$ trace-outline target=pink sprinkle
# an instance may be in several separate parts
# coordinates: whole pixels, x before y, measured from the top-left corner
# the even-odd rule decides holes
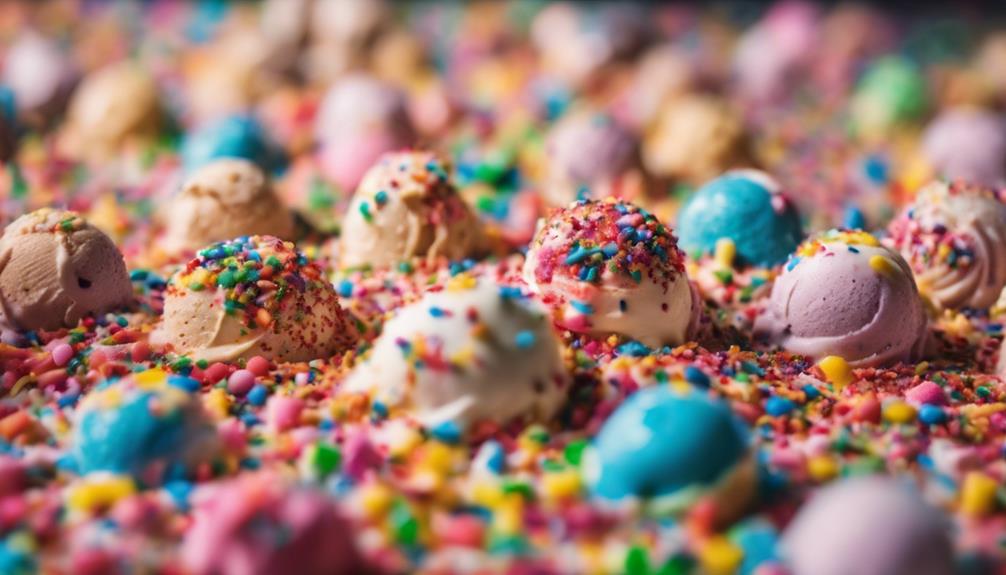
[[[228,390],[236,396],[242,396],[248,393],[254,385],[256,380],[255,374],[246,369],[233,371],[228,380]]]
[[[265,376],[269,372],[271,365],[268,359],[261,356],[254,356],[247,361],[246,365],[246,369],[255,375],[260,377]]]
[[[149,358],[151,350],[149,344],[143,341],[137,341],[132,346],[130,352],[131,360],[134,362],[141,362],[145,361]]]
[[[210,384],[214,384],[227,377],[230,369],[226,364],[218,362],[209,366],[204,372],[204,381]]]
[[[931,381],[925,381],[906,391],[905,396],[908,401],[918,405],[922,404],[941,405],[946,405],[946,398],[941,387],[937,384]]]
[[[74,357],[74,349],[68,343],[61,343],[54,348],[51,353],[53,361],[56,366],[63,367]]]
[[[297,426],[299,424],[300,416],[304,406],[302,401],[296,398],[280,396],[274,396],[269,400],[268,409],[268,419],[271,424],[276,430],[281,431],[287,430]]]

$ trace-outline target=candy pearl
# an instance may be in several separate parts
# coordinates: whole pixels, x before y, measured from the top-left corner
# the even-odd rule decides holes
[[[251,390],[255,383],[255,373],[246,369],[240,369],[231,374],[228,380],[228,390],[235,395],[242,396],[246,394]]]
[[[254,356],[247,361],[246,365],[246,369],[258,377],[265,376],[269,372],[271,365],[268,359],[261,356]]]
[[[63,367],[74,357],[74,349],[68,343],[61,343],[54,348],[51,353],[53,362],[56,366]]]

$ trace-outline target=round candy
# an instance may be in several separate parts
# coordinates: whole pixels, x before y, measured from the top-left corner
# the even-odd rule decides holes
[[[225,158],[239,158],[248,160],[260,166],[263,170],[270,171],[280,164],[279,152],[274,149],[272,144],[268,139],[260,123],[250,116],[234,115],[211,122],[187,134],[182,145],[181,154],[183,165],[187,172],[191,172],[215,160]]]
[[[488,420],[503,423],[521,416],[550,419],[564,403],[570,384],[564,368],[558,339],[553,330],[546,308],[516,288],[502,287],[486,279],[476,279],[463,274],[452,281],[444,291],[430,291],[417,302],[402,308],[386,324],[369,357],[351,373],[345,384],[349,392],[369,392],[381,406],[406,408],[427,426],[452,425],[463,431],[479,421]]]
[[[278,361],[306,361],[328,357],[349,347],[355,339],[355,332],[339,303],[337,294],[318,266],[296,250],[293,244],[271,236],[250,236],[219,243],[202,250],[170,279],[166,292],[163,319],[157,338],[197,360],[228,361],[260,355]]]
[[[72,64],[56,43],[34,30],[27,30],[20,33],[9,46],[4,58],[2,81],[14,94],[16,105],[23,118],[42,123],[49,121],[53,115],[60,114],[65,105],[75,79]]]
[[[953,552],[949,537],[949,522],[935,509],[931,508],[912,490],[889,479],[877,477],[863,477],[840,481],[819,491],[804,506],[786,530],[782,542],[784,557],[794,575],[838,575],[848,573],[867,575],[941,575],[955,572]]]
[[[963,182],[947,183],[937,180],[919,191],[914,201],[889,226],[891,244],[903,255],[913,270],[920,292],[942,307],[952,308],[969,307],[985,310],[995,303],[1006,286],[1006,206],[999,191]]]
[[[259,167],[245,159],[221,159],[213,161],[194,172],[184,184],[180,193],[169,200],[165,246],[168,251],[194,250],[212,243],[246,235],[270,235],[289,240],[293,234],[292,216],[273,191],[265,175]]]
[[[75,327],[81,318],[90,314],[101,314],[132,304],[133,290],[122,254],[109,237],[73,212],[53,210],[46,208],[22,216],[7,226],[0,238],[0,320],[5,328],[20,331]]]
[[[341,267],[358,267],[362,266],[385,267],[415,258],[461,260],[475,253],[481,244],[481,231],[478,219],[458,193],[450,180],[450,164],[432,152],[411,151],[386,154],[368,172],[354,195],[348,211],[343,220],[339,257]]]
[[[705,95],[690,95],[676,99],[666,105],[643,142],[643,162],[648,171],[657,176],[693,185],[699,185],[731,168],[751,165],[750,154],[746,131],[741,116],[724,101]]]
[[[163,125],[163,114],[158,88],[154,80],[145,70],[134,64],[123,62],[99,70],[87,76],[75,92],[69,105],[67,123],[67,147],[73,156],[96,162],[107,161],[134,145],[151,143],[158,135]]]
[[[187,571],[195,575],[266,575],[283,572],[311,575],[350,575],[369,572],[354,542],[355,532],[349,522],[343,517],[334,501],[321,491],[305,487],[287,486],[281,477],[261,472],[201,488],[195,495],[194,519],[181,545],[181,557]]]
[[[547,181],[542,192],[548,202],[556,206],[565,206],[576,199],[613,197],[635,198],[645,194],[646,182],[640,163],[636,141],[632,135],[617,124],[613,118],[605,114],[589,112],[574,112],[564,117],[552,128],[547,141],[548,168]]]
[[[778,183],[764,172],[752,170],[730,171],[706,184],[691,197],[678,214],[678,228],[682,249],[691,254],[712,255],[719,240],[728,239],[734,243],[739,263],[763,267],[771,267],[784,262],[802,240],[803,234],[800,218],[793,204],[781,191]]]
[[[944,111],[931,122],[923,135],[922,146],[923,155],[939,177],[951,180],[961,179],[989,185],[1003,184],[1006,177],[1006,123],[1000,114],[973,108],[959,108]]]
[[[529,249],[523,271],[526,282],[555,310],[556,322],[565,329],[598,337],[621,334],[653,347],[682,344],[692,338],[697,330],[701,306],[684,270],[683,257],[673,233],[648,212],[632,204],[611,199],[603,201],[579,201],[552,215],[539,230]]]
[[[191,471],[198,463],[210,460],[217,446],[215,430],[204,413],[200,399],[173,380],[187,380],[184,376],[171,376],[160,370],[152,369],[101,385],[87,394],[81,404],[71,440],[71,453],[79,473],[106,472],[131,474],[138,479],[159,482],[166,472],[176,473],[178,466]]]
[[[322,100],[315,123],[315,136],[319,146],[319,166],[328,178],[345,190],[353,190],[367,171],[383,154],[410,146],[415,138],[415,133],[408,114],[406,97],[403,92],[370,76],[354,74],[346,77],[333,84]]]
[[[754,459],[749,456],[749,433],[727,404],[710,398],[695,390],[675,391],[665,384],[644,388],[628,398],[607,420],[585,455],[584,472],[589,486],[594,495],[607,500],[623,500],[627,498],[661,498],[673,509],[686,506],[703,494],[713,494],[725,516],[748,502],[753,495]]]
[[[774,284],[769,298],[754,324],[755,337],[779,346],[788,351],[818,359],[828,356],[838,356],[855,366],[876,366],[911,360],[920,356],[927,338],[927,319],[910,267],[898,253],[884,247],[872,236],[866,233],[834,230],[802,245],[791,258]]]

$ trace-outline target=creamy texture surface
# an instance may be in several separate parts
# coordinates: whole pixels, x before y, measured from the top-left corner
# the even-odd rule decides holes
[[[184,184],[179,194],[169,200],[166,236],[166,248],[171,251],[194,250],[215,242],[246,235],[270,235],[289,240],[294,232],[292,216],[273,191],[261,169],[250,161],[239,159],[223,159],[214,161],[194,172]]]
[[[914,272],[920,291],[942,307],[952,308],[969,307],[984,309],[993,305],[1006,285],[1006,206],[996,190],[959,182],[949,184],[937,180],[919,191],[915,200],[889,227],[891,244],[902,253]]]
[[[818,359],[832,355],[839,356],[855,366],[887,365],[918,358],[925,346],[927,319],[908,263],[895,252],[880,245],[875,238],[862,232],[830,232],[801,246],[774,283],[771,294],[754,325],[755,336],[790,351]]]
[[[537,301],[512,288],[504,288],[488,280],[461,276],[444,291],[427,292],[418,302],[402,308],[386,324],[370,355],[348,377],[344,387],[350,392],[367,392],[386,406],[404,408],[431,427],[448,421],[464,429],[477,422],[487,420],[503,423],[518,417],[549,420],[565,402],[570,383],[564,369],[560,347],[545,308]]]
[[[22,216],[10,224],[0,237],[0,320],[5,328],[18,331],[74,327],[85,315],[103,313],[129,305],[132,301],[132,288],[122,255],[109,237],[73,212],[43,209]]]
[[[381,267],[394,265],[415,258],[431,260],[443,257],[453,260],[462,259],[474,254],[481,244],[480,223],[450,181],[450,164],[432,152],[411,151],[388,154],[370,169],[355,194],[343,222],[339,253],[339,263],[343,268],[364,266]]]

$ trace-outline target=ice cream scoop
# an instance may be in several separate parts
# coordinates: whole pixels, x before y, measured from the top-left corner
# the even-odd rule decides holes
[[[354,190],[365,173],[383,154],[413,145],[416,133],[409,118],[407,99],[403,92],[373,77],[354,73],[341,79],[330,87],[321,103],[315,124],[315,136],[319,146],[319,164],[325,175],[344,190]]]
[[[927,91],[924,77],[914,65],[905,59],[895,56],[889,56],[874,61],[869,67],[858,84],[855,92],[850,100],[850,115],[853,129],[858,136],[868,142],[878,141],[888,136],[893,129],[907,125],[919,119],[927,108]]]
[[[231,361],[258,355],[278,361],[305,361],[328,357],[349,347],[355,341],[355,332],[340,304],[334,288],[324,277],[320,268],[295,249],[293,244],[271,236],[246,236],[212,245],[198,252],[196,257],[174,275],[167,286],[162,324],[153,339],[157,343],[169,343],[178,352],[209,361]]]
[[[243,115],[231,115],[210,122],[187,134],[181,149],[181,156],[185,170],[191,172],[215,160],[225,158],[241,158],[253,162],[264,170],[270,171],[280,166],[282,162],[281,154],[267,136],[261,124],[254,117]]]
[[[531,244],[523,269],[524,280],[555,312],[556,323],[563,328],[597,337],[620,334],[654,347],[682,344],[696,335],[701,305],[684,271],[683,258],[673,233],[653,215],[630,203],[609,199],[601,201],[581,200],[554,214],[543,223]]]
[[[699,185],[730,168],[753,166],[746,130],[740,115],[725,102],[710,96],[690,95],[676,99],[665,106],[643,142],[643,162],[648,171],[654,175],[693,185]]]
[[[130,146],[151,142],[157,137],[163,123],[163,113],[157,85],[147,71],[132,63],[123,62],[99,70],[87,76],[74,93],[68,108],[66,150],[74,157],[79,157],[89,161],[100,162],[109,160]]]
[[[997,113],[976,108],[964,107],[944,111],[929,124],[923,136],[922,153],[938,177],[953,180],[960,179],[988,185],[1001,185],[1006,177],[1006,121]]]
[[[367,173],[353,197],[348,211],[343,220],[339,257],[340,266],[345,268],[366,266],[385,267],[415,258],[434,260],[441,257],[453,260],[463,259],[474,254],[481,244],[481,230],[479,221],[452,184],[450,177],[451,165],[432,152],[407,151],[384,155]]]
[[[546,146],[548,174],[542,193],[548,202],[556,206],[565,206],[577,199],[615,197],[630,199],[638,198],[646,193],[647,182],[641,166],[637,142],[629,132],[620,127],[612,117],[603,113],[587,111],[572,112],[560,120],[550,131]]]
[[[266,575],[286,571],[310,575],[355,575],[369,572],[356,546],[354,529],[338,508],[334,500],[321,491],[305,486],[287,486],[282,477],[264,472],[201,487],[194,495],[194,519],[181,545],[181,559],[187,570],[194,575]]]
[[[1006,284],[1006,207],[1000,191],[969,183],[935,181],[921,189],[912,203],[889,226],[890,244],[902,254],[913,270],[920,292],[942,307],[952,308],[969,307],[985,310],[995,303]]]
[[[739,264],[770,267],[783,263],[802,240],[803,233],[799,215],[792,201],[783,193],[778,183],[766,173],[755,170],[738,170],[729,172],[706,184],[692,196],[678,214],[678,231],[683,249],[690,254],[709,255],[715,251],[717,243],[725,239],[733,242]]]
[[[123,256],[109,237],[73,212],[43,209],[22,216],[7,226],[0,238],[0,321],[4,328],[16,331],[45,330],[75,327],[81,318],[87,315],[105,313],[132,303],[133,293]]]
[[[83,474],[102,472],[131,474],[138,479],[159,483],[166,471],[177,473],[179,468],[191,470],[199,463],[209,461],[218,446],[215,429],[203,411],[201,399],[184,388],[189,383],[199,384],[185,376],[170,375],[158,368],[129,375],[120,380],[105,383],[88,393],[81,404],[71,440],[71,452],[78,471]]]
[[[220,159],[205,165],[190,176],[179,193],[169,201],[166,225],[165,249],[174,252],[197,249],[216,242],[247,235],[269,235],[291,240],[293,232],[293,217],[275,194],[262,170],[250,161],[242,159]]]
[[[864,232],[834,230],[803,244],[790,259],[783,272],[776,280],[768,300],[753,324],[756,339],[780,346],[785,350],[818,359],[828,356],[840,356],[854,366],[880,366],[919,358],[927,339],[927,321],[922,302],[908,263],[895,251],[884,247],[872,236]]]
[[[735,516],[754,498],[757,473],[747,430],[726,403],[712,399],[695,390],[676,390],[665,384],[645,388],[632,395],[609,417],[584,456],[584,475],[591,492],[600,499],[619,502],[631,499],[643,499],[658,509],[674,513],[684,511],[700,499],[708,497],[716,503],[716,516],[723,521]]]
[[[417,302],[402,308],[386,324],[371,353],[348,377],[344,387],[350,392],[366,392],[387,408],[407,410],[427,426],[452,425],[461,430],[486,420],[502,423],[521,417],[548,420],[564,403],[570,384],[564,368],[558,339],[552,328],[547,309],[517,288],[503,287],[487,279],[478,279],[463,274],[454,278],[444,291],[429,291]]]
[[[950,522],[937,510],[928,506],[912,489],[893,480],[879,477],[863,477],[842,480],[817,492],[803,507],[785,531],[782,541],[784,559],[794,575],[836,575],[853,572],[864,575],[941,575],[955,572],[954,555],[949,536]]]

